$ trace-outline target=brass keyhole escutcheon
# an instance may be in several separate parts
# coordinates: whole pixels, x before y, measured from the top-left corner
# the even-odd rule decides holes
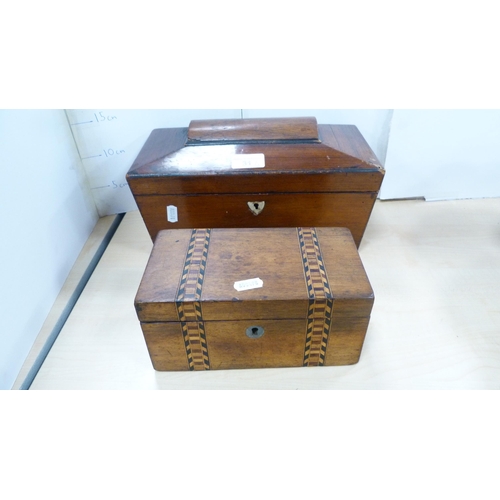
[[[250,201],[252,202],[247,202],[247,204],[250,210],[254,215],[258,215],[261,213],[265,206],[265,202],[263,201]]]
[[[258,326],[251,326],[246,329],[246,335],[250,338],[258,338],[262,337],[264,333],[264,329],[262,327]]]

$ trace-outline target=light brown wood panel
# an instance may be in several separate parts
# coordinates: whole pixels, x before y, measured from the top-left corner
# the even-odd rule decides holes
[[[207,340],[210,370],[285,367],[303,367],[307,328],[306,319],[298,320],[223,321],[208,321],[204,323]],[[185,371],[189,370],[181,325],[177,322],[143,323],[142,329],[153,366],[157,371]],[[345,318],[334,314],[326,352],[325,366],[334,366],[354,364],[359,360],[368,324],[370,318]],[[253,326],[261,326],[265,332],[261,338],[251,338],[246,335],[246,329]]]
[[[271,300],[288,302],[297,300],[305,301],[307,297],[303,266],[296,228],[222,228],[212,231],[202,295],[204,301],[213,302],[241,301],[267,301]],[[234,282],[257,277],[264,281],[264,287],[238,293],[234,288]],[[295,317],[287,314],[286,318]]]
[[[373,291],[359,254],[356,248],[352,243],[354,238],[347,229],[339,230],[336,234],[335,239],[329,237],[330,229],[319,227],[316,229],[320,243],[321,251],[328,267],[328,274],[334,296],[337,299],[347,298],[350,302],[354,299],[368,299],[371,303],[373,300]]]
[[[174,321],[178,319],[175,304],[175,298],[183,268],[188,246],[191,236],[191,229],[172,231],[166,231],[161,234],[161,240],[158,245],[154,245],[135,298],[135,306],[139,319],[144,322],[161,321]]]
[[[255,368],[288,367],[298,367],[303,365],[305,339],[306,333],[306,322],[305,318],[301,320],[263,320],[255,322],[243,321],[205,322],[210,362],[210,369]],[[259,338],[249,338],[245,333],[247,328],[255,325],[261,326],[264,330],[263,336]]]
[[[258,323],[264,330],[264,335],[259,338],[249,338],[246,334],[246,329],[257,324],[249,321],[210,321],[204,323],[207,336],[208,352],[211,370],[230,369],[285,367],[298,367],[303,365],[305,339],[306,333],[306,320],[263,320]],[[187,371],[189,367],[181,326],[178,322],[164,322],[160,323],[150,323],[142,325],[144,335],[153,366],[158,371]]]
[[[354,364],[359,361],[367,330],[370,318],[369,316],[361,317],[345,317],[335,314],[335,303],[334,305],[334,318],[328,340],[328,347],[326,351],[325,366],[337,366]]]
[[[181,328],[179,323],[175,322],[160,322],[158,323],[145,323],[141,324],[142,329],[146,344],[154,369],[158,371],[186,371],[189,369],[187,356]]]

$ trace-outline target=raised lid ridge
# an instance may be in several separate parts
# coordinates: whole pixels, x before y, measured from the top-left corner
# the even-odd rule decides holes
[[[195,120],[190,122],[188,130],[188,139],[187,144],[192,145],[207,143],[257,142],[286,142],[290,141],[309,142],[320,142],[316,117],[300,117],[298,118],[265,118],[241,119]]]

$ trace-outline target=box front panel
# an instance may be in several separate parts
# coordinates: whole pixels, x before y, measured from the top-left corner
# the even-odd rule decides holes
[[[211,369],[234,369],[257,368],[286,367],[296,367],[303,366],[306,331],[306,320],[261,320],[256,322],[246,321],[206,322],[206,328]],[[252,336],[252,329],[257,329],[255,336]],[[259,337],[260,332],[259,328],[263,329],[263,334]]]
[[[158,371],[195,371],[231,369],[348,365],[358,362],[370,317],[344,318],[334,314],[330,329],[326,335],[323,320],[318,325],[308,319],[297,320],[215,321],[211,322],[182,324],[178,322],[154,323],[145,323],[141,325],[153,367]],[[315,339],[316,334],[313,330],[319,330],[319,336]],[[320,361],[321,355],[326,360]]]
[[[152,363],[157,371],[195,371],[204,370],[285,367],[294,367],[303,366],[306,337],[306,320],[263,320],[254,322],[248,321],[205,322],[201,328],[206,337],[206,365],[202,359],[196,361],[196,348],[202,356],[201,341],[194,338],[201,333],[198,324],[183,324],[174,322],[160,323],[145,323],[141,324]],[[252,329],[263,329],[257,333],[253,335]]]
[[[262,227],[297,227],[304,226],[327,227],[347,227],[351,232],[356,245],[359,245],[374,204],[376,196],[374,193],[318,193],[268,194],[251,193],[235,195],[230,194],[210,195],[169,195],[139,196],[135,198],[153,242],[159,230],[168,229],[219,227],[217,228],[244,227],[255,228]],[[175,217],[169,217],[167,207],[175,207]]]

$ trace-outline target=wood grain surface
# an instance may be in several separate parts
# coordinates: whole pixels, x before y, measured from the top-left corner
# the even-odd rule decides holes
[[[351,364],[358,361],[374,299],[372,290],[350,232],[341,228],[256,228],[226,229],[205,229],[160,231],[135,300],[135,304],[154,367],[158,370],[194,370],[291,366],[318,366],[334,364]],[[254,278],[262,279],[264,287],[241,291],[234,290],[235,282]],[[264,335],[259,338],[248,337],[247,330],[253,327],[264,328]],[[345,351],[341,353],[332,353],[329,345]],[[330,345],[328,340],[332,330],[336,337]]]
[[[313,117],[299,117],[297,118],[236,119],[202,120],[191,120],[188,129],[188,138],[191,143],[197,141],[203,142],[262,141],[311,140],[318,141],[317,120]]]
[[[356,245],[360,243],[385,172],[372,151],[356,127],[349,125],[317,125],[315,119],[303,119],[233,120],[192,122],[189,129],[160,129],[153,131],[127,175],[127,180],[153,240],[159,230],[172,228],[166,217],[166,206],[176,206],[179,213],[177,228],[200,227],[294,227],[303,225],[348,227],[354,235]],[[264,168],[231,168],[235,156],[258,154],[264,158]],[[266,200],[266,209],[256,218],[246,208],[247,202]],[[317,139],[312,138],[314,129]]]
[[[270,227],[296,227],[308,225],[313,220],[318,227],[345,227],[351,231],[356,245],[360,243],[371,213],[375,199],[375,193],[347,193],[251,194],[224,194],[191,196],[171,195],[146,196],[137,198],[138,206],[153,241],[159,231],[164,229],[206,227],[230,228],[237,227],[249,228]],[[174,223],[168,221],[166,207],[171,205],[177,207],[178,221]],[[249,202],[265,202],[264,208],[260,214],[254,215],[248,206]]]

